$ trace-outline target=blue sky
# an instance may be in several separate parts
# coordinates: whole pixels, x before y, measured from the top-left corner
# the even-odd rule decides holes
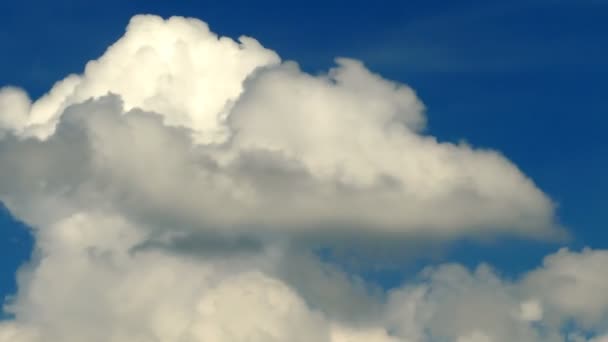
[[[316,73],[330,68],[336,55],[361,59],[370,69],[386,77],[412,86],[427,107],[429,133],[445,141],[467,140],[476,146],[499,150],[512,161],[558,204],[558,219],[574,236],[566,245],[574,247],[608,248],[608,140],[604,132],[608,126],[608,1],[414,1],[388,2],[374,6],[368,1],[330,2],[263,2],[254,6],[228,1],[107,1],[94,3],[73,1],[25,1],[1,2],[0,7],[0,84],[24,87],[34,98],[41,95],[57,80],[69,73],[81,73],[84,63],[101,55],[107,46],[121,36],[130,17],[138,13],[154,13],[162,16],[181,15],[196,17],[206,21],[214,32],[232,37],[244,34],[254,37],[286,59],[296,60],[309,72]],[[543,256],[561,246],[557,244],[509,240],[482,244],[463,241],[446,246],[439,259],[474,264],[483,258],[510,275],[537,265]],[[5,211],[0,211],[0,297],[14,292],[14,272],[30,253],[31,241],[25,229]],[[406,275],[393,272],[373,275],[387,284]]]

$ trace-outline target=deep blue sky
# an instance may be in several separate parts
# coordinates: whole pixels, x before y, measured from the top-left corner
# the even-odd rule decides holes
[[[101,55],[107,46],[121,36],[130,16],[140,13],[193,16],[208,22],[214,32],[233,37],[243,34],[252,36],[287,59],[297,60],[304,69],[314,73],[331,67],[334,56],[360,58],[373,70],[385,76],[411,85],[428,107],[429,132],[443,141],[465,139],[474,145],[500,150],[513,161],[559,204],[559,219],[573,234],[572,247],[608,248],[608,139],[605,134],[608,127],[608,0],[455,1],[451,0],[400,1],[371,5],[372,1],[310,1],[289,3],[284,1],[242,1],[128,1],[122,0],[92,1],[0,1],[0,86],[12,84],[23,87],[37,98],[68,73],[81,72],[86,62]],[[515,273],[537,265],[543,255],[556,249],[557,245],[511,241],[479,247],[470,243],[458,243],[444,257],[470,264],[486,259],[506,272]],[[0,210],[0,296],[14,291],[14,272],[31,251],[25,229]],[[387,283],[403,275],[393,274],[381,278]]]

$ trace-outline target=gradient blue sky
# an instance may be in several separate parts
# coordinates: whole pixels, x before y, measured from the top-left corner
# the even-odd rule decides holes
[[[464,1],[399,1],[373,5],[368,1],[256,2],[255,6],[247,2],[221,1],[127,1],[109,0],[100,2],[70,1],[25,1],[0,1],[0,86],[14,85],[26,88],[34,98],[40,96],[57,80],[69,73],[81,73],[86,62],[101,55],[107,46],[121,36],[130,17],[139,13],[192,16],[206,21],[214,32],[233,37],[243,34],[252,36],[287,59],[297,60],[307,72],[326,70],[337,55],[361,59],[374,71],[414,87],[428,108],[429,132],[442,140],[456,141],[463,138],[476,146],[497,149],[514,162],[559,204],[558,216],[574,237],[567,245],[576,249],[584,245],[596,248],[608,248],[608,139],[605,134],[608,123],[608,2],[600,0]],[[543,255],[558,248],[557,244],[508,240],[483,244],[462,241],[446,247],[438,258],[472,264],[485,259],[509,275],[538,264]],[[14,221],[6,210],[0,210],[0,297],[13,292],[15,271],[31,253],[31,240],[24,226]],[[400,271],[372,275],[387,286],[406,275],[404,267]]]

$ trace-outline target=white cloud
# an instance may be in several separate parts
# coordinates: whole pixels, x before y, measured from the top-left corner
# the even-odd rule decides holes
[[[8,309],[17,316],[16,322],[0,326],[0,341],[141,341],[331,341],[363,340],[365,336],[374,336],[378,342],[393,341],[380,328],[370,329],[344,326],[340,321],[333,321],[322,312],[311,309],[298,293],[279,277],[278,264],[282,256],[267,252],[245,257],[231,256],[213,260],[184,257],[163,249],[136,249],[147,237],[148,230],[134,225],[111,213],[78,214],[45,229],[37,239],[40,257],[32,268],[22,271],[18,296]],[[327,278],[330,284],[340,284]],[[352,284],[343,284],[348,289]]]
[[[578,254],[567,249],[563,249],[558,252],[545,258],[542,269],[528,275],[525,280],[525,288],[532,293],[538,293],[544,305],[550,308],[551,319],[560,322],[574,317],[580,324],[587,327],[600,327],[608,325],[608,278],[606,270],[608,263],[608,251],[585,249]]]
[[[30,110],[30,105],[28,96],[24,91],[18,88],[6,86],[6,87],[0,88],[0,114],[0,134],[3,134],[2,129],[12,131],[20,134],[25,121],[26,121]]]
[[[132,19],[125,34],[98,59],[88,63],[83,75],[72,75],[57,83],[49,93],[33,103],[17,88],[2,88],[0,95],[0,127],[7,135],[0,151],[0,160],[6,167],[0,187],[0,198],[14,212],[31,223],[48,222],[47,216],[87,210],[86,206],[113,205],[132,217],[181,224],[205,231],[232,229],[238,231],[340,234],[344,231],[364,233],[422,233],[450,237],[462,234],[509,234],[540,238],[556,237],[560,232],[555,223],[552,202],[517,167],[495,151],[475,149],[465,145],[438,142],[435,138],[422,134],[426,120],[421,102],[409,87],[383,79],[354,60],[342,59],[325,75],[313,76],[300,71],[294,62],[281,63],[277,55],[250,38],[241,38],[241,44],[211,33],[205,24],[195,19],[172,18],[165,21],[155,16],[137,16]]]
[[[10,309],[24,326],[32,326],[42,331],[43,340],[66,341],[282,341],[290,340],[297,341],[323,340],[327,334],[324,322],[312,312],[292,290],[281,282],[252,269],[252,265],[261,266],[256,259],[228,258],[213,262],[178,257],[159,250],[133,251],[133,247],[145,240],[145,231],[107,213],[83,214],[67,219],[45,230],[37,241],[42,255],[36,266],[22,274],[19,296]]]
[[[254,39],[240,36],[239,43],[225,37],[219,37],[210,31],[207,25],[199,20],[176,17],[164,20],[157,16],[141,15],[131,19],[124,36],[110,47],[100,59],[88,62],[82,75],[71,75],[56,83],[49,93],[33,103],[17,89],[7,88],[0,98],[1,117],[0,128],[11,129],[21,136],[35,136],[43,139],[52,134],[63,112],[69,105],[79,103],[88,99],[105,95],[109,92],[120,95],[124,102],[126,110],[137,108],[162,114],[165,124],[191,127],[196,138],[202,141],[215,141],[223,137],[224,121],[233,103],[241,93],[243,81],[258,67],[277,64],[279,59],[276,53],[264,48]]]
[[[552,201],[500,153],[459,144],[441,143],[425,133],[424,107],[410,87],[383,79],[356,61],[341,58],[327,74],[311,76],[248,37],[238,42],[212,34],[204,23],[193,19],[140,16],[133,18],[124,36],[96,60],[88,63],[83,75],[71,75],[57,83],[45,96],[33,103],[22,89],[0,88],[0,200],[19,218],[36,228],[36,259],[19,274],[19,291],[6,308],[16,318],[0,324],[0,342],[249,341],[407,342],[454,341],[561,341],[560,328],[568,319],[580,323],[582,332],[598,333],[608,311],[608,300],[592,292],[607,279],[599,272],[607,251],[558,252],[520,281],[506,281],[483,265],[473,272],[453,263],[427,269],[417,279],[387,293],[314,257],[311,252],[289,241],[345,239],[445,238],[507,234],[546,239],[558,235]]]
[[[38,259],[21,272],[18,295],[7,308],[17,318],[0,326],[0,341],[35,342],[48,341],[212,341],[313,341],[346,342],[371,341],[377,342],[486,341],[498,342],[517,341],[566,341],[562,323],[585,317],[578,312],[563,313],[564,321],[555,325],[551,319],[538,315],[532,319],[522,319],[517,310],[523,306],[534,312],[537,303],[526,298],[541,298],[561,285],[548,282],[543,288],[530,290],[527,279],[549,277],[546,272],[557,272],[557,266],[542,266],[514,282],[502,279],[488,266],[482,265],[472,272],[459,265],[448,264],[424,270],[416,279],[405,283],[384,296],[377,296],[360,288],[355,278],[345,281],[339,271],[313,260],[294,262],[292,251],[269,246],[246,255],[227,255],[217,258],[200,255],[175,254],[175,250],[159,247],[137,248],[149,238],[150,231],[109,211],[76,215],[40,231],[37,239]],[[568,252],[578,269],[590,269],[594,262],[583,257],[585,253]],[[351,306],[352,313],[332,308],[365,301],[369,304]],[[599,330],[581,327],[587,335]],[[599,274],[597,280],[606,281],[606,275]],[[291,267],[292,273],[285,273],[285,266]],[[561,257],[562,251],[547,258]],[[303,278],[293,277],[301,271]],[[608,304],[604,304],[603,311],[608,312]],[[581,295],[575,288],[572,294]],[[577,297],[582,304],[585,298]]]
[[[529,322],[521,320],[515,313],[521,301],[516,290],[516,285],[502,280],[487,266],[481,265],[472,273],[461,266],[449,264],[426,270],[419,281],[410,283],[400,289],[393,290],[389,298],[387,311],[389,326],[399,333],[418,341],[490,341],[494,342],[511,341],[541,341],[539,334]]]

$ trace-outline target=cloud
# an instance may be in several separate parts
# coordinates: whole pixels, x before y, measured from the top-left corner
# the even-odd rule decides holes
[[[572,303],[577,303],[580,311],[567,311],[556,308],[556,302],[563,299],[551,296],[562,289],[562,284],[556,283],[553,274],[568,272],[568,267],[573,266],[581,270],[593,270],[595,262],[585,255],[591,253],[601,258],[608,255],[606,250],[575,252],[563,250],[549,256],[545,259],[570,258],[571,264],[546,264],[529,272],[516,281],[503,279],[487,265],[481,264],[474,272],[456,264],[446,264],[423,271],[418,281],[407,283],[389,293],[386,309],[387,317],[385,324],[388,330],[415,341],[574,341],[573,336],[592,336],[605,328],[608,317],[608,305],[600,299],[594,306],[582,308],[589,303],[586,297],[596,297],[608,281],[608,277],[600,273],[592,279],[579,278],[570,282],[570,293],[561,293]],[[530,279],[543,283],[542,287],[530,287]],[[590,313],[595,314],[592,324],[587,320]],[[592,286],[594,291],[586,293]]]
[[[214,263],[177,257],[161,251],[149,250],[132,253],[130,249],[145,238],[145,232],[119,218],[106,213],[77,215],[48,228],[39,236],[38,243],[43,255],[34,269],[22,273],[19,296],[11,308],[25,327],[33,327],[44,340],[65,341],[243,341],[322,340],[327,333],[323,332],[324,323],[314,314],[292,290],[281,282],[252,269],[256,261],[236,258],[226,258]]]
[[[345,325],[346,318],[325,310],[323,300],[342,301],[341,306],[348,306],[350,300],[361,301],[356,285],[343,279],[343,275],[327,266],[317,271],[317,261],[311,259],[289,264],[307,275],[308,283],[299,283],[310,288],[297,291],[288,284],[298,277],[284,270],[284,258],[294,258],[271,249],[245,257],[237,255],[211,259],[187,258],[164,249],[133,250],[139,243],[146,240],[147,229],[130,223],[108,212],[75,215],[45,229],[37,238],[39,258],[30,268],[21,271],[19,293],[8,308],[16,317],[15,321],[0,325],[0,341],[143,341],[363,341],[371,337],[380,342],[396,341],[380,327],[353,326]],[[326,298],[311,296],[319,286],[323,286]],[[342,298],[331,298],[341,289],[346,290]],[[307,303],[300,293],[309,294],[305,297],[313,302]]]
[[[452,263],[426,269],[415,279],[387,292],[318,258],[302,241],[358,240],[359,246],[383,241],[512,235],[530,238],[553,238],[560,235],[551,200],[511,162],[498,152],[438,141],[425,133],[424,107],[411,88],[374,74],[358,61],[341,58],[329,72],[311,76],[246,36],[237,42],[211,33],[205,24],[195,19],[138,16],[132,19],[124,36],[97,60],[89,62],[82,75],[72,75],[58,82],[46,95],[32,103],[25,91],[11,87],[0,88],[0,199],[15,216],[32,226],[37,240],[33,261],[18,273],[19,292],[5,306],[15,319],[0,323],[0,342],[81,341],[119,342],[130,341],[321,341],[334,342],[515,341],[560,341],[564,324],[574,320],[577,334],[601,334],[608,310],[608,301],[588,296],[592,288],[607,281],[597,270],[607,251],[560,252],[547,258],[545,264],[516,281],[503,279],[487,265],[472,271]],[[556,281],[566,274],[567,282]]]
[[[98,59],[88,63],[82,75],[71,75],[57,83],[44,97],[32,103],[22,89],[2,88],[0,95],[0,130],[4,131],[0,160],[6,167],[0,197],[14,213],[35,225],[49,221],[49,216],[60,216],[100,206],[114,206],[128,216],[171,227],[178,225],[205,231],[340,235],[346,232],[368,235],[418,233],[449,237],[465,234],[509,234],[542,238],[559,236],[552,201],[499,152],[440,142],[423,133],[425,124],[424,107],[410,87],[387,80],[367,70],[361,62],[338,58],[338,65],[326,74],[314,76],[302,72],[294,62],[280,62],[278,56],[251,38],[241,37],[240,43],[211,33],[205,24],[197,20],[174,17],[166,21],[154,16],[137,16],[132,19],[125,34]]]
[[[608,279],[605,275],[604,269],[608,261],[608,251],[585,249],[579,253],[572,252],[567,249],[563,249],[558,252],[545,258],[543,269],[529,275],[525,280],[526,288],[531,292],[542,293],[542,301],[551,308],[550,313],[552,315],[551,319],[561,321],[570,317],[575,317],[579,324],[586,327],[599,327],[608,325],[608,318],[606,309],[608,305]]]
[[[33,136],[44,139],[52,134],[63,112],[69,105],[79,103],[91,98],[105,95],[109,92],[120,94],[127,110],[139,108],[161,114],[167,124],[190,127],[202,141],[213,141],[221,134],[223,116],[227,116],[231,105],[242,91],[242,81],[257,68],[278,63],[279,59],[275,52],[263,48],[254,38],[242,37],[237,42],[225,37],[219,37],[210,31],[207,25],[199,20],[174,17],[166,21],[157,16],[140,15],[131,20],[123,37],[107,49],[103,56],[86,64],[83,75],[71,75],[56,83],[46,95],[33,103],[17,89],[11,88],[5,89],[0,102],[3,115],[13,119],[0,126],[11,129],[21,136]]]
[[[18,294],[7,308],[17,318],[0,326],[0,341],[158,341],[374,341],[381,342],[414,341],[568,341],[563,330],[568,322],[577,322],[574,336],[601,333],[608,316],[608,303],[602,302],[588,309],[595,319],[595,325],[588,324],[585,312],[559,310],[550,294],[560,290],[561,284],[552,281],[552,274],[567,272],[570,266],[586,270],[593,269],[594,261],[587,254],[605,258],[608,251],[561,252],[548,256],[546,260],[567,257],[572,264],[547,263],[514,281],[503,279],[486,264],[472,271],[456,264],[445,264],[426,269],[415,279],[385,293],[376,293],[360,279],[345,274],[331,265],[324,265],[312,255],[298,255],[272,245],[246,256],[238,254],[212,259],[186,257],[163,248],[133,249],[147,239],[150,231],[107,211],[75,215],[40,231],[37,237],[38,256],[34,263],[20,273]],[[574,281],[569,289],[570,300],[584,305],[589,285],[600,290],[608,278],[599,271],[594,279]],[[545,285],[541,288],[530,286],[530,278]],[[559,322],[552,318],[556,314],[560,316]]]

